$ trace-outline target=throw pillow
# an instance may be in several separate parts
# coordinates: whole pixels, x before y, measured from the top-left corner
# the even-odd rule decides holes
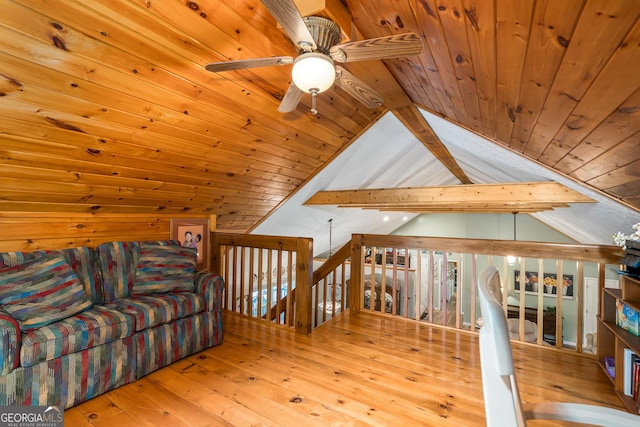
[[[197,249],[178,246],[161,246],[142,243],[140,247],[140,257],[136,272],[135,281],[132,290],[133,295],[171,292],[178,291],[195,291],[194,281],[197,262]]]
[[[0,306],[15,319],[20,323],[21,330],[35,329],[82,312],[92,307],[92,302],[75,272],[60,253],[52,253],[16,266],[0,268]]]

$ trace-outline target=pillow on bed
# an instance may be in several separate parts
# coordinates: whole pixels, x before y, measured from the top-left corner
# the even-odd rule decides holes
[[[86,310],[92,307],[92,303],[77,275],[61,253],[52,253],[25,263],[9,267],[0,268],[0,306],[15,319],[20,323],[21,330],[38,328],[74,315]]]
[[[134,285],[131,291],[133,295],[173,292],[178,291],[195,291],[194,281],[197,262],[197,249],[171,245],[163,246],[141,243],[140,248],[140,254],[139,263],[137,267]]]

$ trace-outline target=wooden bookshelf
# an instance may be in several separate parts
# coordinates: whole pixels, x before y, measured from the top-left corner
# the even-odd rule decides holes
[[[623,302],[635,310],[640,312],[640,279],[621,274],[621,289],[603,289],[602,294],[600,314],[598,320],[598,333],[597,352],[598,362],[612,382],[615,392],[629,411],[636,414],[640,413],[639,408],[639,399],[635,400],[631,397],[624,394],[624,377],[630,373],[624,372],[624,348],[628,348],[640,356],[640,337],[634,335],[616,325],[616,301]],[[615,378],[610,377],[605,366],[605,357],[612,357],[615,362]]]

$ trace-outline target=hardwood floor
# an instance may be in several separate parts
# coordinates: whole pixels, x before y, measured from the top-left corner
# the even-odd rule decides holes
[[[225,313],[223,344],[187,358],[137,381],[65,411],[65,425],[123,426],[244,426],[263,425],[286,426],[408,426],[485,426],[477,335],[369,313],[347,312],[307,336],[302,336],[280,327],[267,325]],[[513,351],[523,401],[565,400],[598,404],[621,408],[610,382],[592,358],[514,342]],[[548,425],[538,421],[535,425]]]

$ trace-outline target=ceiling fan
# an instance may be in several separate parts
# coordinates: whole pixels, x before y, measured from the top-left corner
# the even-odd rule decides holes
[[[423,48],[422,40],[416,33],[408,33],[358,41],[352,42],[340,43],[341,33],[339,26],[331,20],[316,16],[302,17],[293,0],[260,0],[280,24],[286,33],[296,46],[300,55],[296,58],[285,56],[211,63],[204,66],[208,71],[219,72],[267,66],[292,64],[292,81],[277,110],[284,113],[294,111],[303,93],[309,93],[312,97],[311,113],[316,114],[316,96],[332,87],[334,83],[369,108],[378,108],[384,99],[370,87],[343,68],[334,64],[357,61],[385,59],[419,54]]]

